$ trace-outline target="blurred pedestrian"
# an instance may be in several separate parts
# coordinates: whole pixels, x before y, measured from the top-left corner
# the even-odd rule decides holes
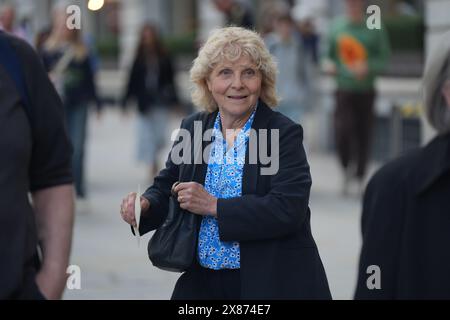
[[[271,54],[276,58],[278,66],[279,73],[277,81],[277,93],[281,99],[278,110],[295,122],[299,123],[306,107],[304,99],[306,95],[305,90],[307,81],[306,76],[305,51],[300,34],[296,28],[291,16],[287,14],[276,18],[275,23],[274,32],[269,34],[265,38],[266,44]]]
[[[438,134],[428,145],[389,163],[379,170],[369,182],[364,198],[362,217],[362,231],[363,243],[360,257],[358,282],[355,295],[355,299],[450,299],[450,251],[447,246],[450,241],[450,80],[450,32],[437,39],[439,45],[430,55],[426,66],[423,80],[424,106],[428,120]],[[378,273],[375,268],[368,272],[369,266],[376,266]]]
[[[326,70],[336,78],[337,88],[335,95],[336,104],[334,118],[335,141],[337,152],[344,174],[342,191],[345,196],[349,190],[349,184],[355,177],[359,184],[359,191],[362,190],[371,148],[371,141],[375,115],[374,111],[375,89],[375,80],[387,63],[390,50],[385,28],[371,30],[367,28],[365,20],[365,0],[345,0],[346,16],[339,18],[333,23],[330,31],[328,49],[328,57],[331,62]]]
[[[122,105],[124,109],[127,107],[127,101],[131,98],[136,98],[139,112],[138,123],[138,161],[145,163],[149,166],[149,174],[150,182],[156,174],[158,167],[158,153],[165,145],[169,140],[167,128],[167,124],[169,120],[169,111],[174,109],[178,102],[178,97],[174,79],[175,73],[172,60],[168,52],[164,47],[160,39],[156,26],[150,24],[146,24],[141,28],[140,36],[135,58],[130,72],[125,94],[122,100]]]
[[[35,51],[24,41],[0,31],[0,143],[2,151],[0,157],[0,299],[57,299],[61,298],[66,282],[72,235],[73,215],[73,192],[71,168],[71,147],[64,122],[63,107]],[[37,249],[38,242],[41,249],[41,255]]]
[[[212,33],[194,61],[190,73],[194,88],[192,95],[194,104],[206,110],[184,118],[181,127],[195,137],[199,128],[201,137],[212,137],[196,153],[210,158],[204,161],[191,161],[191,157],[180,163],[176,159],[180,142],[175,143],[166,163],[166,168],[160,171],[153,184],[140,198],[141,206],[140,235],[162,226],[168,214],[171,191],[175,194],[172,199],[180,209],[176,214],[195,218],[192,229],[178,231],[194,234],[194,243],[185,243],[186,247],[193,246],[195,251],[186,263],[190,265],[178,280],[171,299],[331,299],[325,272],[311,232],[309,202],[311,179],[306,155],[302,145],[303,138],[302,127],[272,108],[279,102],[276,93],[276,66],[261,37],[253,31],[237,27],[220,28]],[[280,140],[272,140],[272,148],[281,151],[274,158],[281,166],[265,174],[261,159],[251,151],[255,136],[250,133],[264,131],[263,146],[275,131]],[[122,201],[121,214],[123,220],[136,227],[134,204],[137,194],[132,192]],[[257,165],[248,161],[255,156]],[[196,141],[187,143],[195,149]],[[181,142],[186,144],[185,135]]]
[[[226,21],[226,26],[234,26],[243,27],[249,29],[254,29],[254,19],[253,14],[250,8],[244,3],[237,0],[213,0],[214,3],[217,9],[225,15]]]
[[[73,169],[77,196],[82,199],[86,196],[85,176],[84,169],[85,146],[87,131],[88,108],[91,102],[95,102],[97,109],[97,117],[100,117],[101,103],[97,94],[94,76],[92,68],[89,50],[82,40],[81,31],[77,29],[71,30],[67,28],[66,23],[67,15],[65,11],[58,7],[54,10],[52,30],[48,39],[45,43],[41,52],[44,64],[49,73],[51,79],[62,99],[65,108],[68,131],[74,148],[73,161]]]
[[[289,4],[285,1],[276,0],[278,1],[266,1],[262,2],[259,8],[258,25],[258,31],[263,38],[264,38],[269,34],[274,32],[275,21],[279,17],[283,15],[289,14],[290,10],[291,10]]]
[[[292,11],[293,18],[295,22],[297,28],[300,33],[303,45],[305,49],[305,58],[307,59],[308,63],[312,63],[313,66],[317,66],[319,62],[319,46],[320,36],[317,29],[317,17],[314,16],[312,9],[307,9],[299,10],[294,7]]]
[[[36,34],[35,41],[35,47],[38,54],[42,56],[42,52],[44,48],[44,46],[51,34],[52,28],[50,27],[46,27],[42,29]]]
[[[303,57],[304,73],[306,81],[304,81],[302,89],[304,95],[303,99],[305,108],[304,125],[305,131],[311,130],[314,126],[315,118],[321,114],[319,111],[320,104],[319,81],[320,72],[319,63],[319,47],[320,37],[318,28],[319,18],[318,9],[314,11],[314,7],[305,5],[301,6],[297,5],[292,10],[292,15],[300,36],[303,49]],[[310,134],[309,137],[314,138],[315,134]],[[304,4],[303,0],[300,4]]]
[[[16,24],[16,14],[14,6],[10,4],[5,4],[0,7],[0,30],[14,35],[27,41],[27,35],[25,31],[21,26]]]

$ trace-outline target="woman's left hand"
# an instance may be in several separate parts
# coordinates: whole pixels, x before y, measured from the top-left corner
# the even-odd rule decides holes
[[[205,215],[217,216],[217,198],[213,196],[206,191],[202,185],[196,182],[186,182],[184,183],[180,183],[174,188],[174,192],[178,194],[178,198],[177,199],[180,204],[181,208],[189,211],[195,214],[206,216]]]

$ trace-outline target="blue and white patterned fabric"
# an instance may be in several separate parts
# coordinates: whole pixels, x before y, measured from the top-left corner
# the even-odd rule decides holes
[[[256,106],[251,115],[235,139],[233,146],[227,149],[227,145],[226,140],[223,136],[221,130],[220,111],[215,120],[212,137],[213,139],[205,181],[205,187],[206,191],[217,198],[230,198],[242,196],[242,180],[247,144],[256,109]],[[240,268],[240,248],[238,242],[222,242],[219,238],[219,226],[216,218],[211,216],[203,216],[200,228],[198,246],[198,256],[200,265],[204,267],[216,270],[223,269],[236,269]]]

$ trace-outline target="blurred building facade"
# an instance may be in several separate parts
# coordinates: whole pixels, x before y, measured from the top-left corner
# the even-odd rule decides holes
[[[81,10],[82,30],[96,41],[97,46],[107,54],[112,52],[119,56],[119,66],[127,66],[131,60],[137,40],[139,28],[145,22],[152,22],[158,25],[162,34],[173,38],[172,42],[175,47],[183,45],[183,41],[192,40],[194,36],[200,42],[206,38],[210,30],[223,25],[224,17],[215,7],[212,0],[0,0],[0,3],[12,3],[16,9],[18,22],[27,26],[31,38],[38,32],[49,25],[51,20],[51,8],[58,3],[69,5],[74,4],[79,6]],[[306,14],[312,16],[315,20],[320,33],[325,37],[329,24],[333,17],[343,13],[344,1],[328,0],[236,0],[249,7],[253,12],[257,30],[262,30],[267,20],[267,14],[272,14],[283,5],[288,9],[298,7]],[[399,13],[407,15],[423,14],[424,0],[373,0],[369,2],[380,6],[384,18],[395,13]],[[434,10],[449,0],[426,0],[425,4]],[[97,11],[88,10],[88,2],[104,2],[103,7]],[[444,15],[449,11],[439,10],[435,13],[431,12],[433,16],[437,14]],[[433,28],[437,27],[439,22],[431,21]]]
[[[81,10],[82,29],[85,35],[90,36],[101,56],[111,57],[110,61],[117,61],[113,66],[122,69],[128,67],[133,57],[141,25],[145,22],[153,22],[158,25],[163,36],[171,38],[174,48],[186,47],[186,43],[195,39],[194,50],[207,36],[210,30],[223,25],[225,20],[223,16],[215,7],[212,0],[105,0],[102,8],[97,11],[90,11],[87,5],[89,1],[101,1],[99,0],[0,0],[0,4],[12,3],[16,9],[17,21],[28,29],[30,40],[40,30],[49,26],[51,19],[51,9],[57,3],[78,5]],[[433,44],[440,33],[450,29],[450,20],[447,15],[450,10],[450,0],[373,0],[369,3],[380,6],[383,20],[392,28],[393,45],[396,52],[388,69],[387,76],[396,78],[407,76],[417,80],[422,74],[424,55]],[[261,30],[267,19],[266,12],[273,13],[273,8],[293,8],[301,6],[311,9],[324,40],[331,20],[344,12],[344,1],[334,0],[236,0],[242,2],[253,10],[257,30]],[[419,96],[415,83],[410,85],[407,79],[403,82],[395,79],[394,83],[398,88],[385,81],[386,85],[381,85],[384,99],[379,99],[378,108],[388,119],[393,101],[412,100]],[[326,83],[320,87],[324,97],[331,94],[333,87]],[[432,136],[432,131],[424,124],[423,136],[425,141]],[[325,101],[327,112],[330,112],[331,106]],[[396,14],[402,16],[404,20],[397,19]],[[189,66],[189,55],[185,66]],[[402,40],[410,39],[409,43]]]
[[[0,0],[0,4],[13,4],[16,9],[16,23],[21,25],[26,24],[29,32],[29,39],[32,43],[34,37],[39,31],[49,27],[51,23],[51,16],[52,8],[56,5],[77,5],[81,10],[81,25],[83,33],[92,37],[100,48],[106,51],[118,51],[120,65],[126,64],[131,60],[138,37],[140,26],[145,22],[152,22],[159,26],[162,35],[180,35],[195,32],[197,25],[197,0],[185,0],[181,1],[171,0],[71,0]],[[87,8],[90,1],[104,3],[100,10],[92,11]]]

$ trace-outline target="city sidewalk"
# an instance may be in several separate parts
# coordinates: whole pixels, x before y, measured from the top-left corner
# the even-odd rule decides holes
[[[147,175],[147,168],[137,165],[135,161],[135,116],[124,119],[116,109],[108,109],[99,122],[93,115],[90,119],[87,158],[87,175],[89,199],[83,203],[77,203],[77,207],[71,263],[81,268],[81,290],[66,290],[64,299],[169,299],[179,274],[162,271],[152,266],[147,257],[146,247],[151,234],[145,235],[141,240],[139,247],[129,228],[121,219],[119,211],[122,198],[131,191],[136,191],[139,183],[142,189],[148,186]],[[356,196],[344,199],[339,194],[341,180],[339,168],[333,156],[313,153],[308,155],[313,179],[313,187],[310,201],[312,230],[326,270],[333,298],[338,299],[351,299],[355,286],[358,255],[360,247],[360,201]],[[167,128],[172,130],[178,127],[180,119],[172,119]],[[161,156],[161,166],[167,155],[170,144]]]

